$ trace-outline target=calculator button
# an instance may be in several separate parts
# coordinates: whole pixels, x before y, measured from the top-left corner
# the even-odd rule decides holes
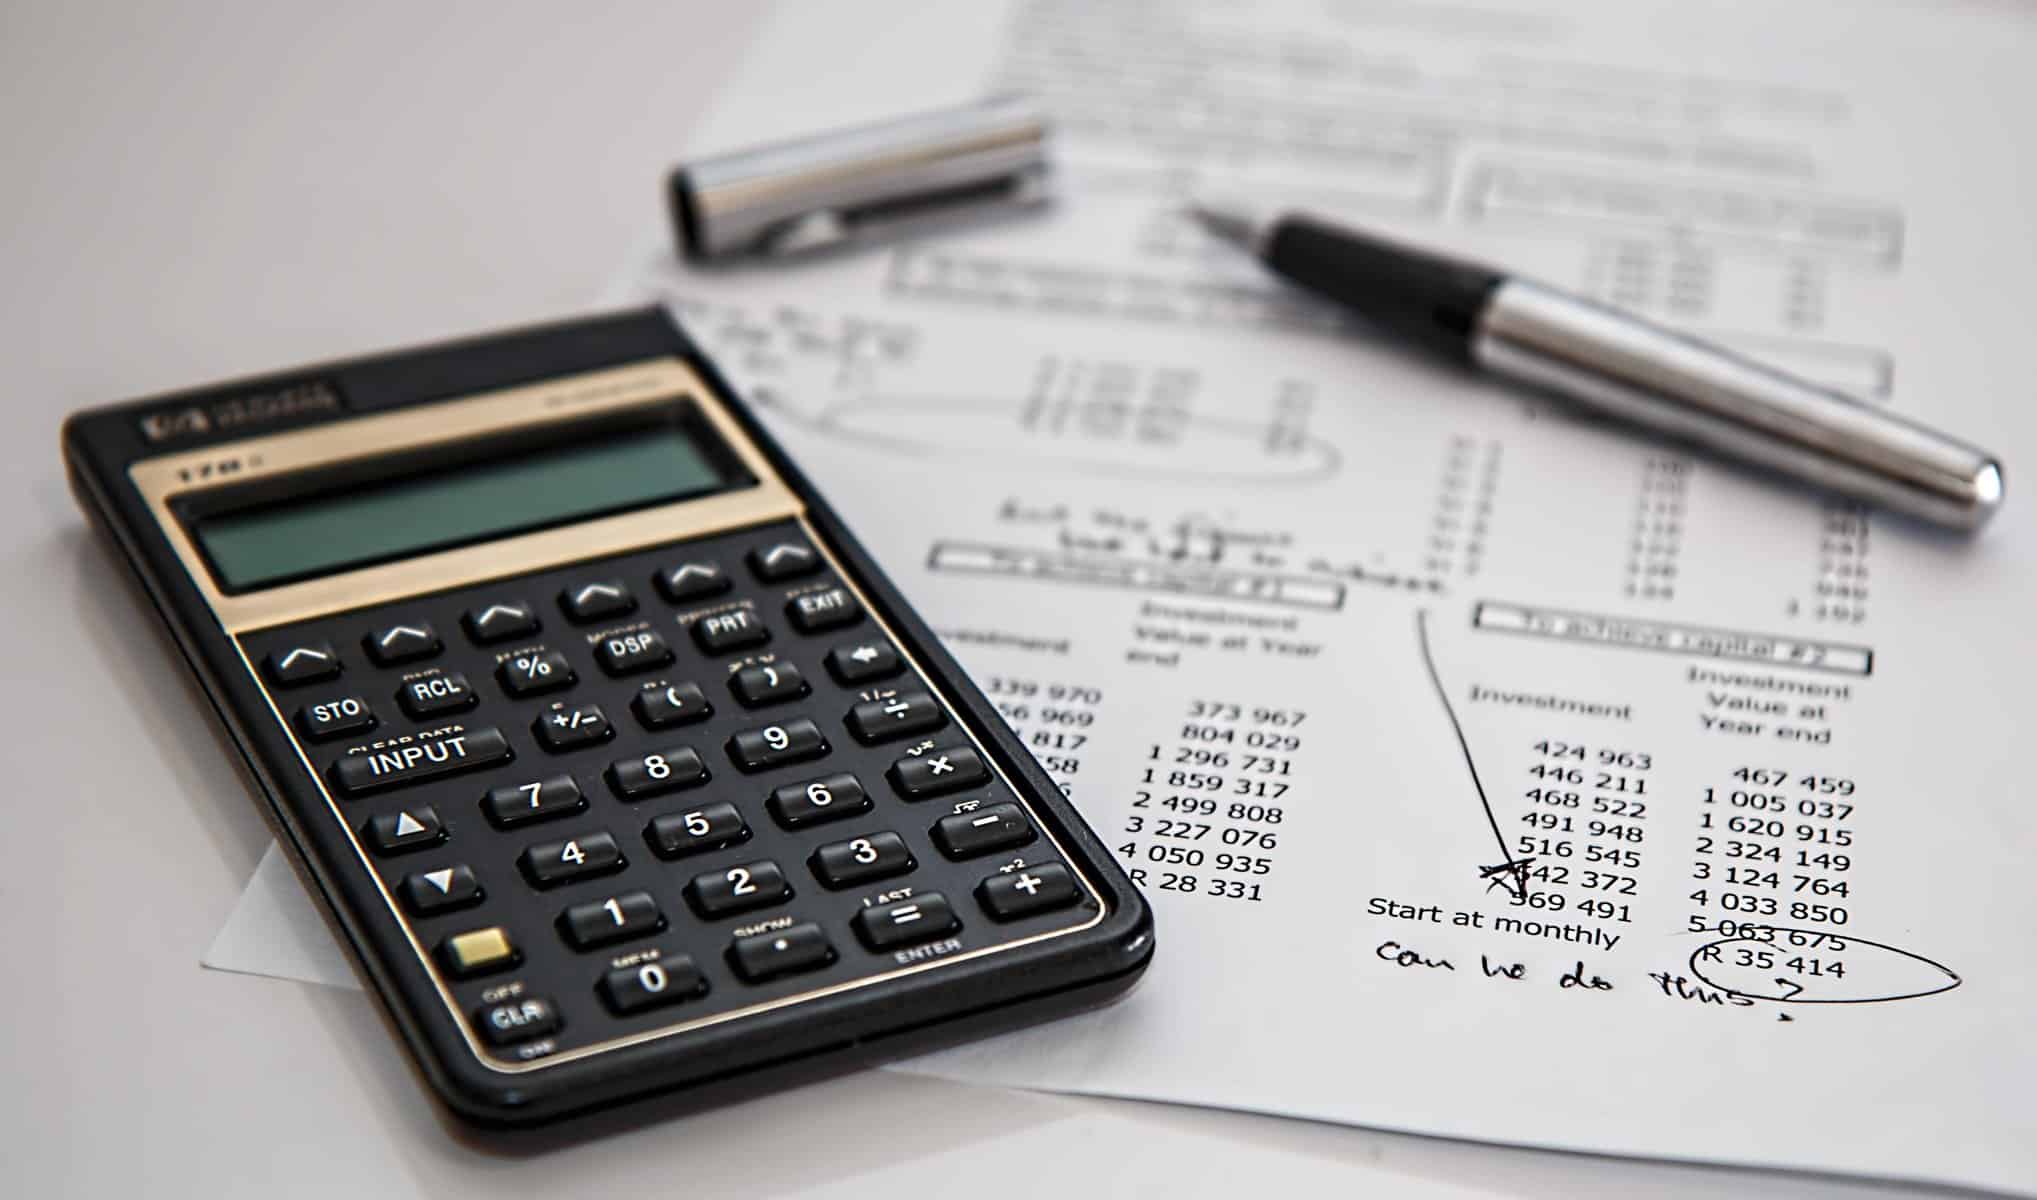
[[[597,989],[608,1009],[617,1016],[629,1015],[697,998],[708,992],[707,980],[690,955],[676,954],[631,966],[609,970],[600,979]]]
[[[547,888],[621,870],[627,863],[610,834],[597,831],[574,838],[529,846],[518,859],[518,866],[534,887]]]
[[[657,688],[649,688],[639,692],[632,701],[632,709],[640,723],[648,729],[660,729],[697,722],[712,715],[713,710],[698,686],[691,683],[680,683]]]
[[[559,606],[571,620],[577,623],[586,623],[627,614],[635,610],[637,601],[624,584],[616,580],[603,580],[569,587],[559,595]]]
[[[562,753],[606,742],[614,736],[613,727],[599,705],[589,703],[576,706],[555,708],[539,714],[532,722],[533,733],[546,750],[555,753]]]
[[[749,839],[750,831],[737,809],[731,804],[721,802],[682,812],[658,816],[645,829],[646,840],[657,855],[669,860],[726,848]]]
[[[799,578],[815,573],[821,566],[820,558],[812,548],[798,543],[781,543],[752,550],[748,556],[749,567],[760,581],[770,583]]]
[[[785,928],[734,939],[729,950],[729,958],[737,973],[747,982],[756,983],[787,974],[823,968],[835,960],[835,951],[818,923],[806,922]]]
[[[746,666],[738,671],[730,679],[731,691],[745,706],[753,708],[804,697],[810,690],[800,671],[789,662]]]
[[[379,855],[393,855],[437,845],[445,841],[447,836],[439,817],[431,806],[421,805],[410,809],[371,818],[362,826],[362,833],[371,848]]]
[[[859,939],[871,950],[878,951],[925,941],[947,934],[959,928],[960,924],[950,904],[940,893],[930,892],[905,900],[866,908],[858,912],[851,923]]]
[[[639,757],[617,760],[608,767],[607,776],[610,786],[621,799],[635,801],[700,784],[708,778],[708,771],[700,756],[692,749],[681,746],[645,754]]]
[[[743,771],[752,772],[824,756],[830,750],[827,742],[812,720],[801,718],[757,729],[740,731],[728,740],[727,749],[731,757]]]
[[[932,831],[933,840],[947,857],[958,860],[1029,844],[1037,836],[1023,812],[1015,804],[1001,803],[946,817],[937,822]]]
[[[1076,880],[1066,867],[1057,863],[1049,863],[991,875],[977,886],[976,895],[983,908],[996,920],[1006,921],[1071,906],[1080,896]]]
[[[824,590],[802,594],[788,601],[786,608],[788,618],[799,632],[811,634],[853,625],[862,619],[861,605],[842,587],[832,587]]]
[[[598,663],[609,675],[618,677],[658,668],[673,661],[673,651],[660,635],[653,631],[646,630],[611,636],[596,644],[595,655]]]
[[[922,754],[901,758],[888,769],[887,775],[896,790],[907,800],[920,800],[946,794],[988,781],[989,771],[975,750],[964,745],[932,749]]]
[[[771,860],[760,860],[698,875],[685,886],[684,893],[688,902],[701,917],[711,919],[742,912],[783,902],[791,897],[792,890],[779,866]]]
[[[479,644],[491,644],[536,633],[540,628],[540,622],[534,610],[528,603],[503,601],[465,612],[462,618],[462,624],[470,639]]]
[[[888,643],[879,639],[837,645],[827,656],[825,662],[830,673],[839,683],[852,686],[860,683],[887,678],[898,673],[904,666],[899,655]]]
[[[543,694],[571,687],[576,681],[577,677],[565,655],[557,650],[518,655],[502,663],[497,671],[497,678],[503,687],[512,697],[521,698]]]
[[[483,900],[483,891],[471,869],[464,864],[406,876],[398,887],[406,906],[412,914],[421,917],[472,906]]]
[[[686,562],[659,571],[655,578],[659,590],[670,602],[679,603],[727,593],[731,586],[731,581],[718,565],[710,562]]]
[[[564,773],[522,784],[493,788],[485,795],[482,805],[485,817],[496,827],[505,829],[556,818],[586,810],[588,802],[574,778]]]
[[[507,1046],[549,1035],[560,1029],[561,1021],[557,1009],[548,999],[536,996],[523,996],[515,999],[475,1010],[472,1019],[486,1041],[495,1046]]]
[[[752,610],[737,609],[700,618],[691,624],[691,635],[699,648],[710,655],[762,645],[770,640],[770,632]]]
[[[305,705],[296,710],[295,719],[301,732],[312,741],[325,741],[374,728],[379,721],[365,699],[357,695],[348,695]]]
[[[484,728],[343,756],[332,765],[331,774],[340,789],[351,797],[485,767],[511,759],[512,751],[501,733],[493,728]]]
[[[410,717],[419,720],[469,709],[478,703],[478,698],[463,673],[447,672],[405,682],[398,692],[399,704]]]
[[[947,714],[931,695],[923,691],[907,691],[885,699],[862,702],[853,707],[846,718],[847,727],[860,742],[871,744],[898,739],[941,728],[947,721]]]
[[[597,902],[575,905],[567,909],[559,919],[559,926],[569,944],[576,949],[585,950],[654,933],[664,928],[666,921],[649,892],[639,890],[622,894]]]
[[[430,625],[422,622],[399,624],[372,631],[363,638],[363,645],[370,658],[378,665],[391,666],[428,658],[441,652],[443,644]]]
[[[820,846],[808,862],[817,879],[830,889],[839,889],[911,872],[917,865],[904,840],[895,833],[887,831]]]
[[[264,671],[271,682],[283,686],[294,686],[337,677],[341,671],[340,659],[330,643],[319,642],[281,649],[270,654],[264,660]]]
[[[798,828],[853,816],[871,810],[872,801],[854,775],[844,773],[782,786],[774,790],[767,799],[766,806],[773,818],[785,828]]]
[[[513,966],[520,960],[520,954],[503,928],[494,926],[453,935],[439,944],[439,956],[446,967],[455,977],[465,978]]]

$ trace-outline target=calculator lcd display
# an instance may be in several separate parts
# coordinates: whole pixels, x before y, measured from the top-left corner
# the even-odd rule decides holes
[[[240,592],[724,490],[747,483],[718,467],[713,457],[680,427],[666,426],[362,485],[196,519],[192,527],[224,590]]]

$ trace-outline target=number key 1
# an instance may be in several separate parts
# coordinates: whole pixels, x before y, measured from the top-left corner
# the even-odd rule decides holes
[[[584,950],[653,933],[665,927],[665,920],[654,899],[648,892],[638,890],[610,897],[602,901],[572,906],[561,915],[558,926],[574,949]]]

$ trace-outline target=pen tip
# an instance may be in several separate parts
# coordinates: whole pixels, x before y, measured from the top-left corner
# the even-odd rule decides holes
[[[1191,200],[1186,207],[1187,214],[1210,234],[1220,239],[1257,251],[1264,224],[1256,215],[1242,208],[1201,200]]]

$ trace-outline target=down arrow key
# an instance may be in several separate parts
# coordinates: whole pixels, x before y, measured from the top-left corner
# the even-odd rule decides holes
[[[406,907],[414,915],[422,917],[469,907],[482,902],[483,891],[471,869],[463,864],[406,876],[399,887]]]

